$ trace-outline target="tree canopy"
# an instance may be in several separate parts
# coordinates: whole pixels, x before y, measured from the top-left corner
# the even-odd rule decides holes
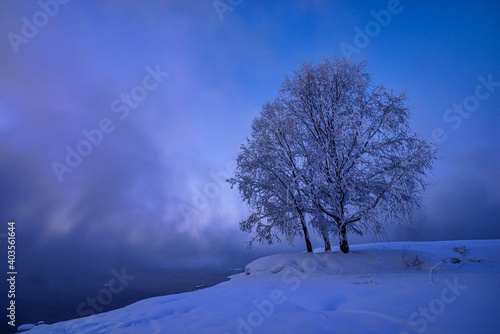
[[[254,240],[272,244],[283,236],[290,242],[299,234],[305,238],[308,251],[312,251],[309,233],[310,228],[320,234],[325,242],[325,251],[330,249],[330,236],[338,236],[341,250],[345,253],[349,251],[347,232],[360,235],[367,231],[379,234],[390,222],[412,222],[413,211],[421,205],[421,196],[427,185],[425,176],[431,169],[435,151],[430,142],[419,138],[410,130],[409,121],[410,116],[404,93],[398,95],[382,86],[373,86],[364,62],[355,63],[348,58],[325,58],[320,64],[305,63],[291,75],[284,79],[279,96],[264,105],[261,114],[253,121],[251,136],[241,148],[237,161],[237,170],[234,177],[227,181],[237,186],[243,199],[250,206],[250,216],[239,225],[242,230],[256,233]]]

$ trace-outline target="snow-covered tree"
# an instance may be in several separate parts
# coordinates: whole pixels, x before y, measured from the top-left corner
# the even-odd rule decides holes
[[[238,168],[235,177],[228,180],[233,185],[237,185],[244,201],[252,208],[252,212],[246,220],[240,223],[240,228],[244,231],[252,232],[255,228],[256,235],[253,240],[264,241],[270,244],[281,239],[275,230],[279,231],[291,244],[297,234],[303,235],[305,239],[307,250],[313,252],[306,220],[307,208],[301,189],[301,178],[299,174],[301,166],[301,156],[296,152],[294,142],[300,140],[301,134],[297,125],[284,111],[283,105],[278,101],[264,105],[261,115],[252,122],[252,136],[248,141],[247,145],[242,145],[241,152],[237,159]]]
[[[386,222],[411,222],[414,209],[420,206],[422,192],[426,187],[426,173],[431,170],[434,150],[429,141],[420,139],[409,130],[409,114],[404,94],[397,95],[381,86],[372,86],[370,75],[366,72],[364,63],[357,64],[346,58],[332,58],[315,65],[306,63],[290,77],[285,78],[279,97],[264,106],[261,116],[254,121],[252,137],[238,158],[238,172],[231,182],[237,184],[244,198],[254,210],[249,219],[241,224],[242,230],[251,231],[254,227],[259,237],[268,240],[272,235],[272,229],[276,228],[290,238],[295,237],[297,221],[306,222],[306,217],[310,217],[309,225],[325,237],[325,248],[330,234],[339,236],[340,249],[346,254],[349,250],[346,233],[351,232],[362,235],[366,230],[377,234],[383,231]],[[269,219],[271,212],[281,212],[279,219]],[[267,224],[261,223],[264,218]]]

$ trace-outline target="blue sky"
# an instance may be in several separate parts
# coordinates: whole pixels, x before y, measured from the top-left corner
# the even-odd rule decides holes
[[[416,240],[500,238],[499,112],[500,98],[500,5],[494,1],[399,1],[221,1],[232,8],[219,16],[212,1],[70,1],[66,4],[45,0],[52,15],[36,14],[43,10],[39,3],[8,0],[0,3],[0,171],[0,220],[4,232],[10,219],[17,220],[20,255],[70,265],[76,259],[94,258],[106,268],[127,261],[156,267],[219,262],[256,256],[259,252],[304,250],[303,240],[297,240],[296,247],[260,248],[249,254],[244,245],[250,236],[238,231],[237,223],[247,215],[247,208],[241,204],[238,193],[219,181],[229,174],[239,146],[250,133],[251,122],[263,104],[277,95],[284,76],[293,72],[302,61],[318,62],[324,57],[343,54],[341,45],[350,44],[360,51],[352,54],[354,61],[365,60],[374,82],[408,95],[413,128],[419,136],[429,138],[436,127],[448,138],[440,144],[430,191],[418,216],[419,228],[390,230],[384,240]],[[98,144],[79,148],[92,151],[60,179],[54,169],[54,162],[65,164],[68,146],[75,151],[85,136],[82,132],[99,128],[103,121],[108,132],[94,138]],[[127,116],[111,108],[113,101],[125,99],[135,96],[137,105],[118,104],[129,108]],[[458,114],[448,110],[466,102],[472,103],[456,127]],[[390,22],[378,23],[372,15],[391,8]],[[38,22],[37,32],[26,38],[23,17],[32,24]],[[355,45],[358,31],[368,34],[369,43]],[[485,80],[494,83],[479,90],[482,100],[475,98],[477,87]],[[352,241],[373,240],[370,236]],[[319,238],[314,238],[315,246],[320,246]]]

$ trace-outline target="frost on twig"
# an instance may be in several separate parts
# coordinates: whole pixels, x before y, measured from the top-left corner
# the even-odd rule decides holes
[[[434,284],[433,278],[432,275],[432,271],[438,266],[442,263],[444,262],[441,261],[435,265],[430,269],[429,274],[429,282],[430,284]]]

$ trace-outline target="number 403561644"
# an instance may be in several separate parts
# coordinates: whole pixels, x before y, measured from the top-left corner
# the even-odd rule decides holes
[[[15,269],[15,223],[15,221],[8,222],[8,258],[9,270],[13,271]]]

